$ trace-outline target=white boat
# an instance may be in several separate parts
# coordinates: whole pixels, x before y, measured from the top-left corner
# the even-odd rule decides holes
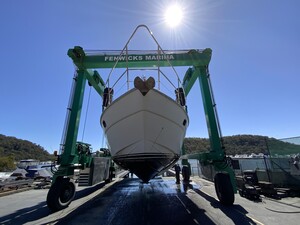
[[[174,165],[180,157],[185,135],[189,122],[185,104],[185,95],[179,78],[177,73],[170,62],[175,57],[171,54],[167,54],[160,46],[147,26],[143,25],[139,25],[132,34],[124,48],[119,55],[109,54],[105,55],[106,60],[114,62],[114,64],[106,82],[103,98],[103,111],[100,121],[106,137],[108,147],[115,163],[128,170],[138,176],[143,182],[147,182],[155,176],[166,169]],[[143,51],[129,51],[128,46],[136,32],[141,27],[145,27],[151,37],[157,45],[157,51],[147,51],[146,55]],[[130,60],[138,63],[135,68],[132,64],[130,69],[127,67],[123,74],[115,77],[116,81],[111,87],[110,80],[112,72],[117,66],[118,63],[122,64],[120,68],[127,66]],[[116,85],[126,73],[127,90],[121,95],[113,101],[113,88],[117,90]],[[164,66],[172,67],[174,74],[176,75],[175,80],[171,81],[169,72],[167,77],[160,67],[160,60],[164,60]],[[169,97],[161,89],[161,84],[165,86],[167,82],[176,93]],[[130,88],[131,78],[134,78],[134,87]],[[157,81],[151,76],[157,72]],[[143,75],[142,79],[139,77],[141,72]],[[139,73],[135,73],[138,68]],[[156,82],[158,87],[154,87]],[[145,76],[149,76],[147,80]]]
[[[176,89],[177,96],[173,95],[174,99],[154,88],[155,84],[154,78],[151,77],[147,80],[136,77],[134,81],[135,87],[125,93],[110,103],[106,98],[110,98],[111,89],[106,89],[106,94],[104,97],[104,101],[107,106],[103,112],[101,118],[101,124],[107,139],[109,148],[111,152],[114,162],[124,168],[129,170],[139,177],[143,182],[147,182],[160,172],[174,165],[179,159],[185,135],[189,120],[186,112],[184,96],[182,88]]]

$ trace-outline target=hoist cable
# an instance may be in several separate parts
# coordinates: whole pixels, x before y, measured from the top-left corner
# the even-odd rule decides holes
[[[90,88],[88,99],[86,112],[85,117],[83,130],[82,137],[82,142],[83,142],[85,130],[87,119],[88,112],[90,99],[91,93],[91,85]]]

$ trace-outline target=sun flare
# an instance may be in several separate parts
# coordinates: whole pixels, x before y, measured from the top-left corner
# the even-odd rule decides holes
[[[183,18],[183,13],[182,8],[177,4],[173,4],[175,5],[170,6],[167,10],[165,14],[165,21],[169,26],[173,28],[179,25],[181,22]]]

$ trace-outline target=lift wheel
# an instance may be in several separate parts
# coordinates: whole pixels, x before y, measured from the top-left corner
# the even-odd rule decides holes
[[[65,208],[70,204],[74,197],[76,188],[75,187],[75,183],[68,178],[58,177],[55,181],[55,182],[51,187],[48,193],[47,198],[47,204],[51,211],[55,212]]]
[[[234,191],[231,182],[229,174],[225,173],[217,173],[214,178],[215,190],[218,198],[220,202],[224,205],[233,205],[234,201]]]

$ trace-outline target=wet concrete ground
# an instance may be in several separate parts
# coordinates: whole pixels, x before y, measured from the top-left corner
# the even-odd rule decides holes
[[[298,219],[300,208],[300,202],[298,197],[296,201],[298,205],[286,204],[269,199],[264,199],[257,202],[253,202],[236,195],[236,200],[233,206],[227,207],[220,204],[215,195],[214,185],[210,182],[200,179],[196,179],[188,185],[181,184],[177,185],[174,178],[158,178],[150,181],[150,184],[141,184],[138,179],[127,179],[117,184],[79,209],[75,212],[62,220],[57,224],[82,224],[83,221],[88,221],[92,224],[136,225],[141,224],[153,225],[180,224],[188,225],[193,224],[293,224],[298,224]],[[286,214],[290,214],[290,219]],[[285,218],[281,217],[285,214]]]
[[[154,179],[149,182],[149,184],[141,184],[137,178],[135,179],[127,179],[115,185],[101,195],[79,209],[81,214],[75,212],[71,215],[67,217],[58,224],[82,224],[82,221],[92,221],[96,224],[126,224],[130,225],[151,224],[195,224],[194,218],[187,209],[185,204],[188,204],[184,189],[182,185],[176,185],[174,179],[164,180],[160,178]]]
[[[200,178],[194,177],[189,185],[175,185],[175,178],[159,178],[151,180],[148,184],[141,184],[137,178],[133,178],[121,179],[108,185],[99,184],[93,187],[87,188],[78,188],[76,198],[67,209],[51,214],[46,205],[45,201],[48,190],[34,190],[16,194],[6,205],[10,208],[3,209],[4,201],[8,201],[8,196],[0,197],[0,224],[98,224],[129,225],[142,224],[149,225],[156,224],[171,225],[209,224],[298,224],[300,213],[300,198],[290,198],[279,200],[268,199],[263,197],[260,201],[254,202],[241,197],[236,193],[234,206],[226,207],[220,204],[216,198],[213,184]],[[21,203],[26,204],[25,199],[30,197],[31,194],[35,194],[35,206],[32,197],[26,201],[33,201],[24,208]],[[18,205],[13,206],[13,201],[20,202]]]

